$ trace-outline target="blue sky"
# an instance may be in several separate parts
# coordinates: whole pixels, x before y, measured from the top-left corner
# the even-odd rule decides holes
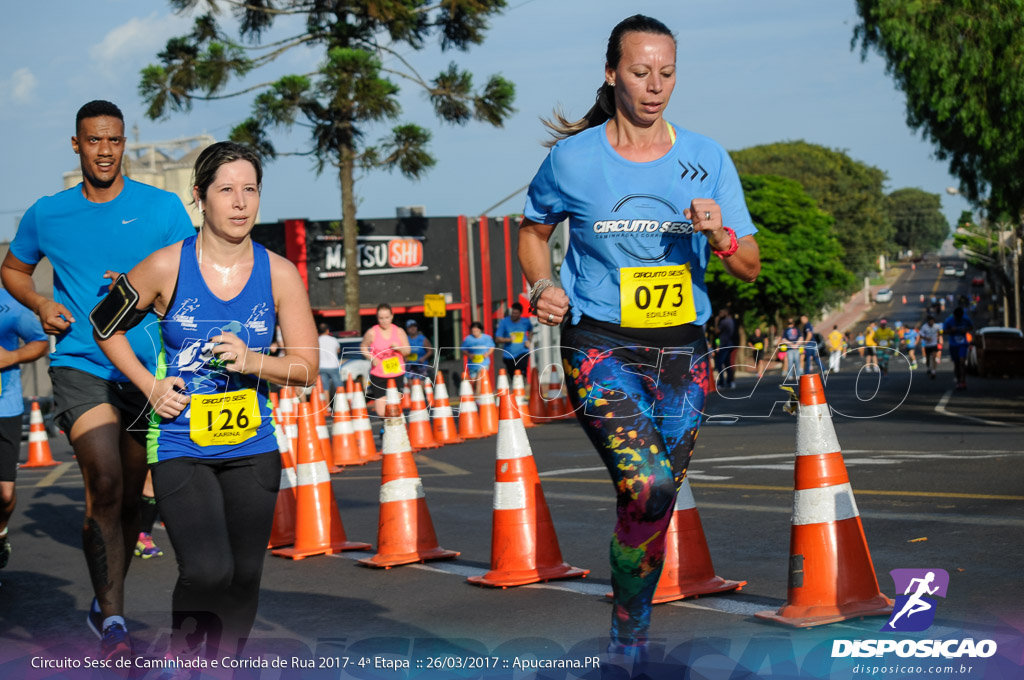
[[[486,43],[467,52],[441,53],[436,44],[406,55],[424,76],[433,76],[452,59],[474,71],[479,82],[498,72],[517,84],[516,113],[501,130],[477,122],[461,128],[443,125],[434,118],[422,92],[401,81],[402,119],[430,128],[437,165],[418,183],[381,171],[358,180],[360,218],[391,217],[399,205],[424,205],[428,215],[478,214],[529,182],[545,155],[541,118],[560,105],[571,118],[584,114],[602,80],[605,43],[612,26],[628,14],[641,12],[661,19],[677,33],[679,80],[666,116],[676,124],[714,138],[730,150],[779,141],[801,139],[840,150],[889,174],[888,190],[913,186],[942,195],[944,213],[951,222],[969,205],[959,197],[947,195],[943,189],[956,183],[929,144],[905,126],[904,101],[875,55],[865,62],[849,47],[856,16],[852,2],[840,0],[721,0],[712,3],[683,0],[635,0],[629,3],[600,0],[510,0],[505,14],[493,20]],[[247,114],[252,95],[196,105],[191,112],[157,122],[146,120],[137,90],[140,68],[154,61],[168,38],[189,32],[193,17],[173,15],[165,0],[48,0],[7,6],[0,49],[0,122],[6,130],[4,161],[0,166],[0,242],[12,238],[18,216],[39,197],[62,189],[61,174],[78,166],[69,142],[77,107],[93,98],[111,99],[123,109],[129,131],[137,123],[143,142],[207,132],[222,140]],[[293,217],[336,220],[340,215],[340,192],[335,174],[316,175],[309,158],[287,156],[266,167],[261,215],[264,222]],[[288,55],[270,71],[253,74],[248,84],[314,69],[319,54],[303,50]],[[274,136],[279,151],[303,150],[306,136],[302,131]],[[492,211],[492,215],[522,211],[522,193]],[[285,22],[275,28],[272,37],[285,37],[299,32]]]

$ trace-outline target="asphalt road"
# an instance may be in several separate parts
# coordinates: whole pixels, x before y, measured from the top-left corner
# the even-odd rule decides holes
[[[278,668],[233,671],[228,677],[345,677],[403,679],[422,677],[597,677],[598,670],[530,670],[534,660],[587,659],[604,651],[611,609],[603,595],[609,588],[608,543],[614,519],[614,493],[600,462],[574,421],[529,429],[529,437],[565,560],[592,571],[587,578],[505,589],[479,588],[465,580],[489,570],[495,439],[489,438],[415,455],[440,546],[462,552],[457,559],[378,571],[354,562],[373,553],[359,552],[294,561],[268,556],[252,653],[283,660]],[[939,567],[950,574],[949,589],[928,632],[907,635],[996,640],[1001,651],[979,670],[927,677],[1020,677],[1024,591],[1018,569],[1024,558],[1024,381],[972,378],[967,392],[953,392],[950,362],[943,361],[936,381],[895,362],[888,377],[858,372],[863,360],[851,358],[826,381],[826,392],[881,590],[894,595],[890,569]],[[655,678],[853,678],[858,659],[830,659],[832,640],[881,637],[882,618],[867,618],[811,629],[793,629],[754,618],[754,612],[777,609],[786,602],[796,418],[783,410],[782,376],[772,372],[761,379],[739,377],[736,389],[711,398],[689,475],[717,574],[749,583],[739,592],[656,606],[653,617]],[[0,677],[78,677],[77,671],[32,669],[33,657],[84,658],[95,652],[96,641],[83,623],[91,594],[80,549],[83,485],[65,440],[51,442],[58,467],[19,472],[19,506],[11,523],[12,561],[0,575]],[[133,563],[128,580],[128,621],[139,652],[159,654],[166,644],[170,597],[176,575],[172,548],[159,528],[154,536],[166,556]],[[349,539],[376,543],[380,463],[335,474],[332,483]],[[915,295],[956,293],[970,283],[921,266],[897,281],[894,302],[874,312],[909,323],[922,319]],[[343,668],[306,669],[305,664],[348,664]],[[606,666],[604,678],[627,675]],[[156,677],[156,673],[136,670],[135,677]],[[878,677],[918,677],[875,672]]]

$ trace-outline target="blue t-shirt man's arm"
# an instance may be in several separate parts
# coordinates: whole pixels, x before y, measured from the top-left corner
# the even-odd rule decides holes
[[[100,204],[86,200],[80,185],[39,200],[25,213],[11,247],[12,255],[26,264],[35,265],[44,257],[50,260],[54,273],[53,299],[66,307],[76,320],[68,331],[59,336],[51,364],[56,367],[71,367],[109,380],[126,381],[125,377],[108,361],[94,341],[88,317],[90,311],[106,294],[110,281],[103,278],[104,271],[127,272],[154,251],[193,235],[195,231],[180,199],[171,193],[125,178],[125,186],[116,198]],[[139,359],[151,370],[155,370],[156,349],[159,345],[156,317],[150,316],[126,335]]]
[[[8,351],[16,351],[22,342],[26,344],[33,342],[47,341],[47,337],[38,319],[30,310],[19,303],[6,291],[0,288],[0,347]],[[0,417],[8,417],[20,415],[24,409],[22,398],[20,363],[0,369]]]

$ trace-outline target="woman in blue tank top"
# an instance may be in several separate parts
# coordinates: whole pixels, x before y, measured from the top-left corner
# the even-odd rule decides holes
[[[109,358],[148,397],[152,408],[147,448],[158,506],[177,556],[180,574],[172,596],[173,655],[196,653],[205,642],[205,655],[237,654],[255,619],[265,549],[269,538],[280,477],[280,459],[271,418],[268,384],[307,386],[315,382],[318,371],[316,331],[304,286],[293,264],[252,241],[250,235],[259,210],[262,170],[258,157],[243,146],[224,141],[207,147],[196,160],[193,196],[204,217],[199,234],[157,251],[127,274],[140,296],[137,308],[153,307],[161,319],[156,375],[139,362],[121,331],[99,344]],[[268,355],[278,325],[286,348],[282,357]]]

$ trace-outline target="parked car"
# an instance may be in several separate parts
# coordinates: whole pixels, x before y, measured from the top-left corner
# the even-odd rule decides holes
[[[984,277],[980,276],[977,276],[972,279],[972,287],[984,287]]]
[[[883,288],[878,290],[875,294],[875,301],[879,303],[887,303],[892,301],[894,294],[892,290],[888,288]]]
[[[962,278],[965,276],[966,272],[965,268],[956,268],[954,274],[957,278]]]
[[[943,270],[943,274],[949,276],[953,276],[956,274],[956,270],[955,266],[951,265],[946,265]]]
[[[968,353],[967,362],[968,367],[983,376],[998,376],[1002,375],[1017,376],[1024,376],[1024,332],[1013,327],[988,326],[980,329],[973,334],[971,346]]]
[[[364,385],[367,384],[371,364],[361,353],[360,348],[362,340],[362,336],[353,332],[342,332],[335,335],[341,347],[341,374],[344,381],[350,374],[353,379],[362,379]]]

